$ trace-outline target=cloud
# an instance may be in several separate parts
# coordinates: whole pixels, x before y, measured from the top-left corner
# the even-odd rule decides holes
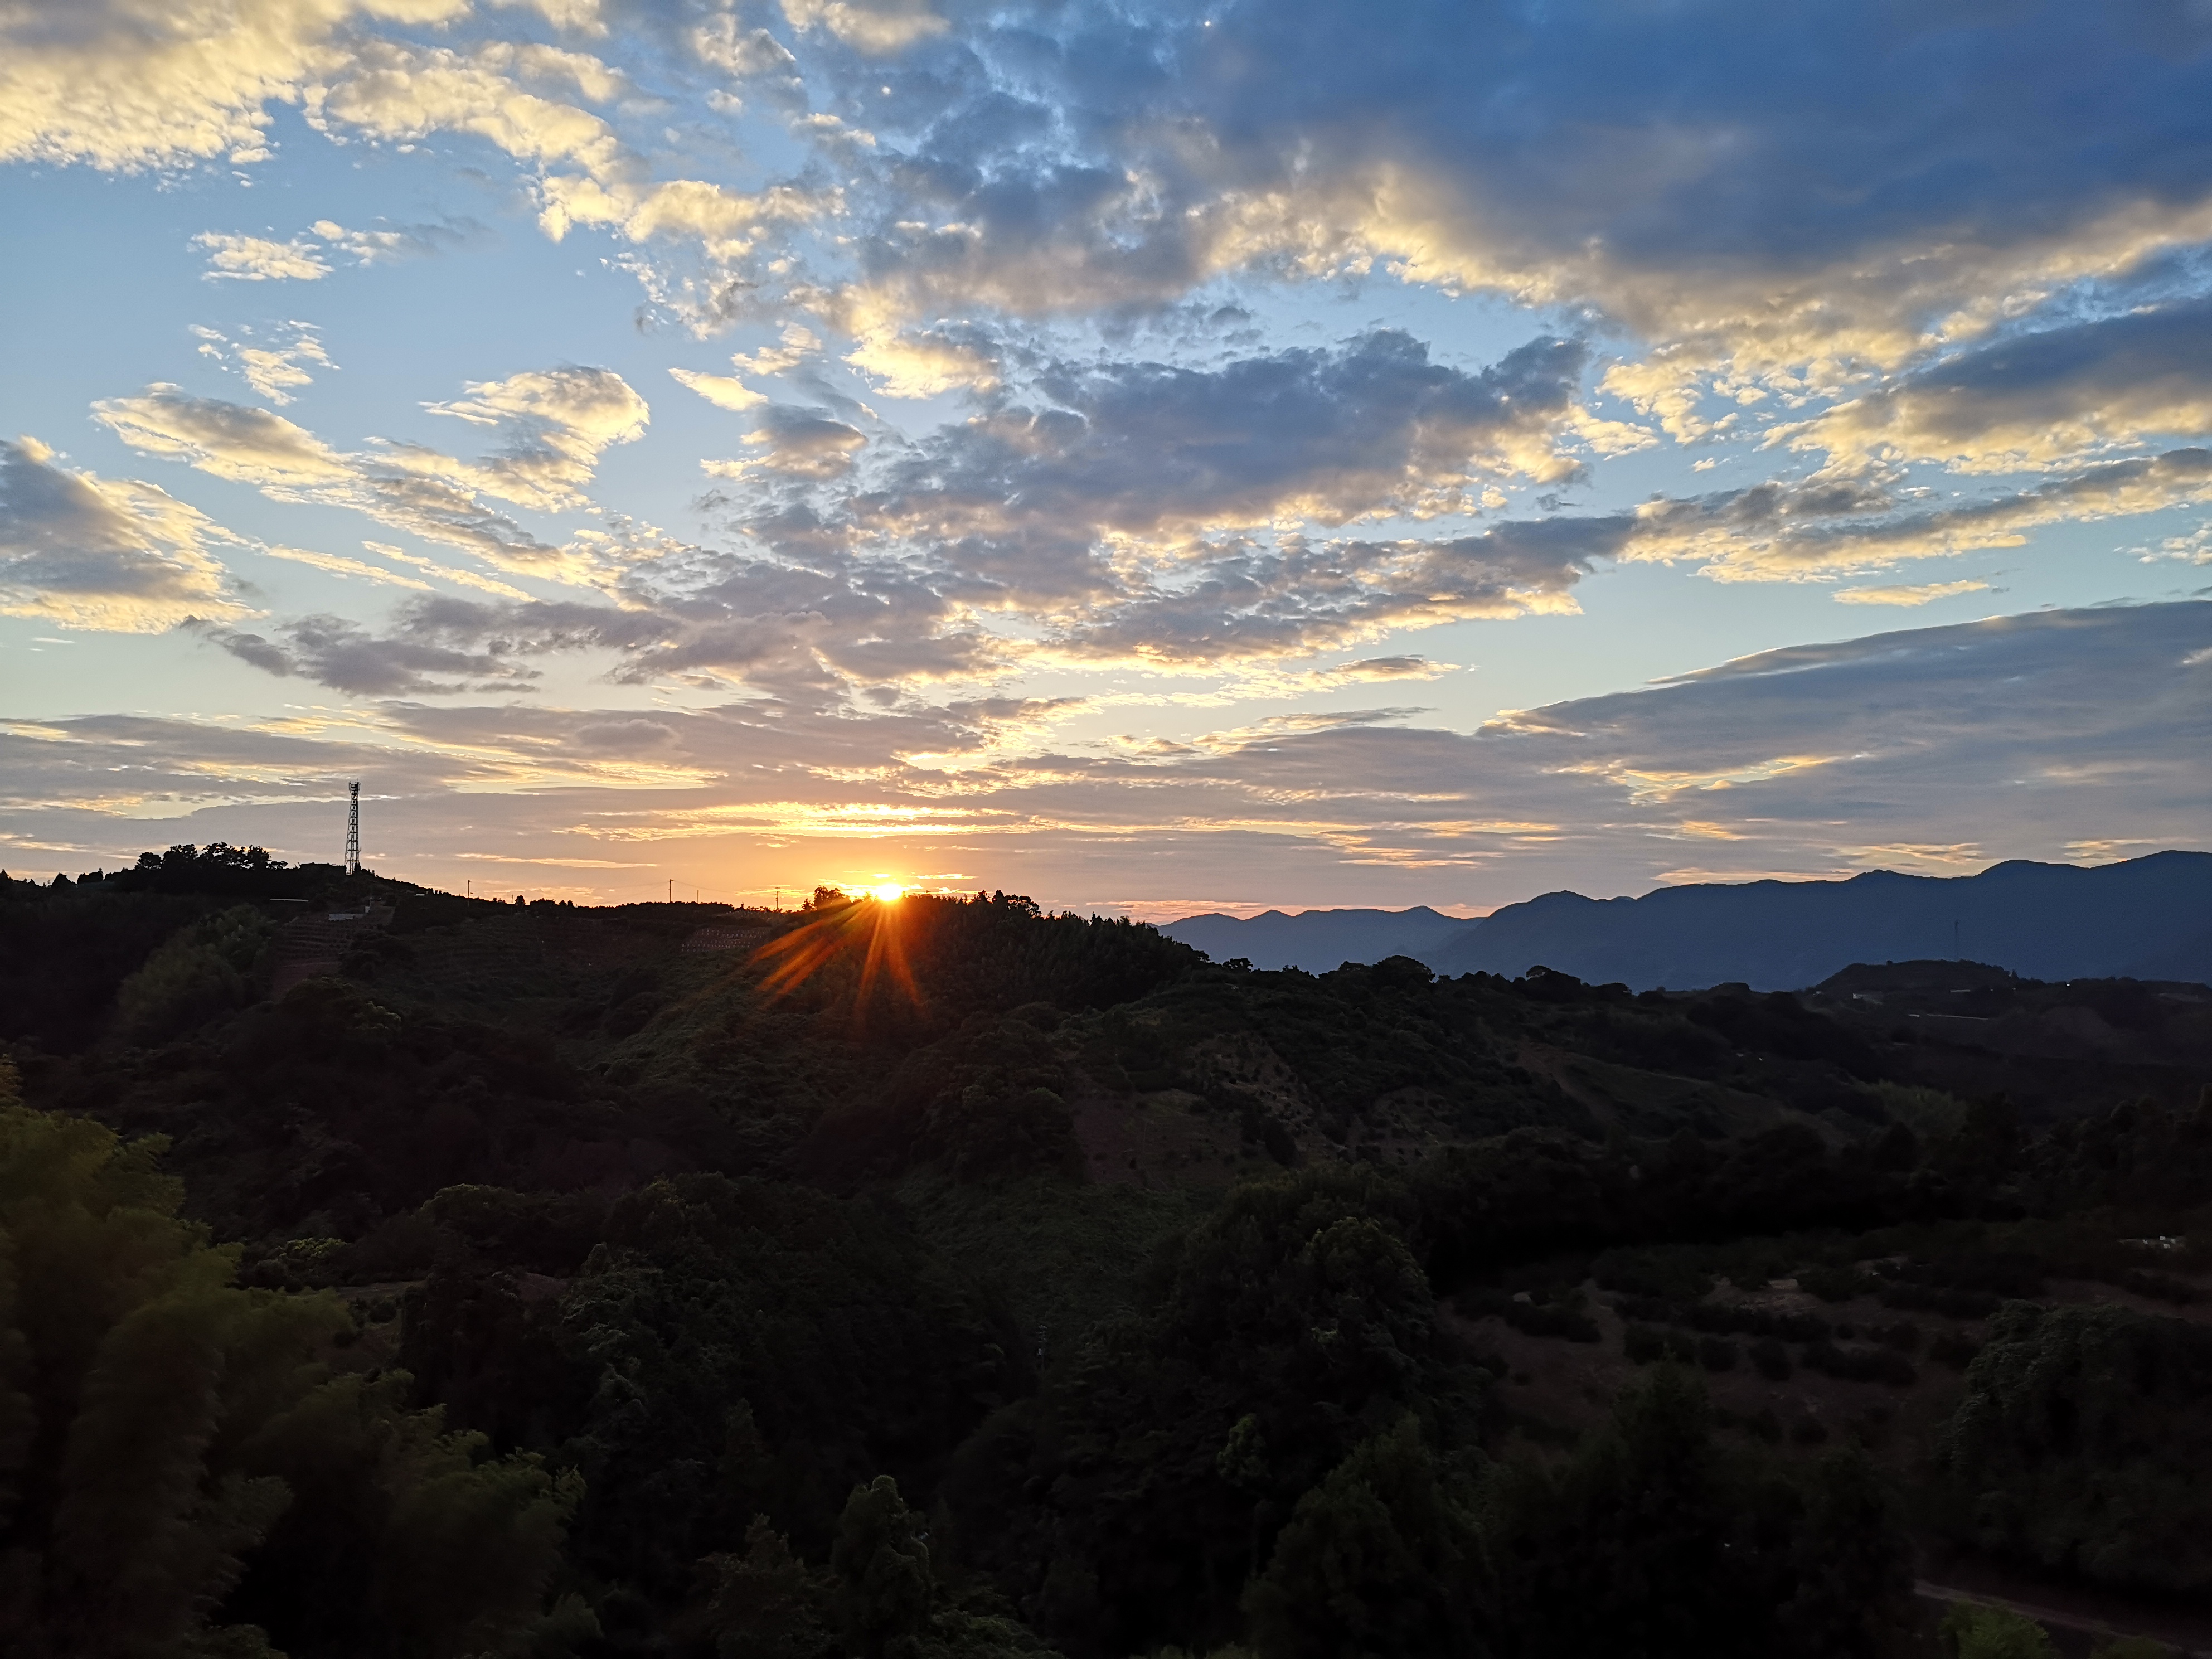
[[[997,389],[1002,380],[1001,369],[990,344],[978,331],[936,329],[902,331],[880,328],[866,334],[844,361],[863,373],[881,394],[903,399],[927,399],[955,390],[985,394]]]
[[[734,13],[724,13],[693,27],[687,38],[696,55],[703,63],[735,79],[772,76],[782,78],[795,77],[798,59],[768,30],[760,27],[744,27]]]
[[[343,62],[343,33],[354,19],[373,17],[416,23],[440,21],[464,10],[465,0],[73,0],[64,7],[18,6],[0,17],[0,160],[88,164],[108,169],[133,170],[221,157],[242,164],[265,159],[269,102],[296,100],[312,80]]]
[[[129,445],[143,452],[184,461],[214,477],[258,485],[274,491],[293,491],[346,481],[354,475],[349,462],[307,430],[272,413],[219,400],[191,397],[173,384],[155,383],[138,397],[102,400],[94,405],[95,416]]]
[[[583,506],[580,489],[592,478],[600,453],[608,447],[631,442],[642,435],[650,420],[649,406],[618,374],[610,370],[574,366],[519,374],[501,381],[470,383],[466,398],[424,405],[432,411],[499,430],[507,441],[501,455],[476,471],[479,489],[519,504],[548,511]]]
[[[744,440],[762,452],[758,456],[734,461],[708,461],[704,468],[715,477],[737,477],[757,471],[803,479],[828,480],[848,472],[867,441],[866,433],[818,411],[793,405],[769,404],[756,429]]]
[[[1695,497],[1655,496],[1625,515],[1557,520],[1555,534],[1582,537],[1590,556],[1658,564],[1703,561],[1700,574],[1723,581],[1816,580],[1888,568],[1899,562],[2021,545],[2034,531],[2053,524],[2130,517],[2212,501],[2212,450],[2192,447],[2087,466],[2068,476],[1944,507],[1926,507],[1920,494],[1905,494],[1877,481],[1824,474],[1800,482],[1778,481]]]
[[[1881,586],[1837,590],[1832,597],[1839,603],[1864,605],[1916,607],[1936,600],[1990,590],[1990,583],[1974,579],[1960,580],[1914,585]]]
[[[1796,447],[1894,461],[1933,461],[1955,471],[2004,472],[2075,465],[2104,451],[2155,435],[2196,435],[2212,432],[2212,300],[2199,299],[2003,338],[1946,360],[1775,434]]]
[[[335,369],[313,325],[295,321],[270,325],[268,345],[252,343],[259,331],[241,327],[235,341],[214,328],[195,325],[190,331],[200,339],[199,354],[241,375],[256,393],[281,407],[293,401],[292,389],[313,384],[313,376],[308,365]]]
[[[193,244],[208,251],[207,280],[318,280],[331,273],[331,258],[344,258],[361,267],[450,251],[484,234],[483,227],[471,220],[453,220],[370,230],[354,230],[326,219],[315,222],[311,235],[301,232],[284,242],[242,234],[205,232],[193,237]]]
[[[193,616],[234,618],[249,613],[232,595],[228,574],[208,545],[236,539],[196,510],[150,485],[130,480],[106,480],[58,465],[52,449],[30,436],[0,444],[0,613],[49,619],[62,627],[128,633],[159,633]]]
[[[392,263],[450,252],[487,236],[486,228],[471,218],[452,218],[376,229],[350,229],[328,219],[316,221],[312,228],[316,235],[324,239],[331,252],[349,257],[362,266]]]
[[[842,43],[872,57],[901,52],[919,41],[945,33],[947,21],[930,10],[924,0],[780,0],[785,16],[797,29],[825,29]]]
[[[215,626],[203,629],[208,638],[240,659],[278,677],[307,678],[343,692],[368,696],[418,695],[527,689],[538,672],[501,652],[465,653],[419,641],[375,637],[352,621],[331,616],[312,616],[283,623],[276,641],[258,634]]]
[[[765,250],[765,240],[823,216],[835,198],[786,183],[746,192],[701,179],[655,179],[650,166],[591,105],[610,106],[633,90],[623,73],[595,57],[549,46],[500,40],[437,47],[375,38],[356,42],[343,67],[307,94],[307,118],[327,131],[354,131],[404,145],[447,131],[479,137],[534,171],[541,228],[557,241],[577,226],[605,227],[635,243],[673,242],[697,248],[719,269],[714,287],[726,287],[729,273]]]
[[[422,445],[388,441],[365,453],[338,453],[306,429],[267,410],[187,395],[173,385],[156,383],[139,397],[105,400],[94,405],[95,416],[135,448],[185,462],[212,476],[255,485],[275,499],[349,507],[389,526],[477,554],[499,567],[572,580],[590,580],[592,560],[541,541],[486,501],[501,501],[547,514],[588,507],[585,491],[605,448],[640,437],[650,418],[647,405],[617,374],[601,368],[567,366],[467,385],[467,397],[424,406],[496,433],[502,446],[487,459],[468,462]]]
[[[285,546],[264,544],[258,550],[270,556],[316,568],[343,577],[362,577],[378,584],[427,592],[434,591],[425,583],[383,568],[343,556]]]
[[[1331,349],[1298,349],[1195,368],[1153,362],[1046,360],[974,416],[901,443],[869,445],[869,433],[820,409],[772,404],[746,442],[763,453],[707,469],[767,493],[726,501],[744,532],[792,561],[843,560],[856,582],[915,605],[920,583],[943,605],[1018,616],[1032,649],[1087,658],[1246,660],[1273,650],[1318,650],[1373,638],[1395,628],[1572,607],[1566,590],[1630,532],[1626,521],[1595,532],[1521,524],[1439,539],[1316,538],[1298,526],[1465,514],[1490,504],[1498,479],[1570,479],[1580,465],[1554,446],[1586,358],[1579,343],[1540,339],[1476,372],[1439,363],[1407,334],[1379,330]]]
[[[1878,866],[1949,870],[2005,857],[2069,858],[2087,845],[2138,851],[2198,842],[2212,791],[2193,739],[2212,714],[2212,605],[2203,602],[2046,612],[1770,651],[1643,689],[1521,711],[1468,732],[1421,726],[1406,708],[1298,712],[1169,741],[1066,744],[1063,720],[1083,706],[1008,696],[872,708],[763,696],[686,709],[564,708],[514,702],[530,647],[567,629],[666,624],[427,600],[410,645],[459,660],[367,653],[353,671],[388,687],[489,673],[500,698],[453,706],[390,701],[321,722],[303,715],[265,729],[122,718],[0,726],[0,834],[60,842],[109,811],[151,819],[249,802],[261,817],[216,820],[280,848],[291,825],[329,839],[342,814],[318,778],[374,778],[413,865],[495,842],[519,857],[688,860],[761,884],[839,866],[836,846],[865,840],[874,867],[995,867],[1018,855],[1024,888],[1060,903],[1163,898],[1181,892],[1316,902],[1504,902],[1565,885],[1603,896],[1674,878],[1841,874]],[[356,642],[336,623],[327,641],[268,635],[278,668],[343,667]]]
[[[1284,538],[1273,546],[1243,544],[1221,550],[1184,580],[1151,581],[1121,597],[1096,601],[1054,633],[1045,654],[1066,659],[1191,665],[1242,663],[1357,645],[1395,633],[1472,619],[1499,620],[1534,614],[1572,614],[1578,609],[1571,592],[1597,556],[1577,521],[1512,525],[1449,540],[1375,542]]]
[[[1511,353],[1492,368],[1469,372],[1432,362],[1423,343],[1385,329],[1330,349],[1294,349],[1202,369],[1146,362],[1048,365],[1021,401],[1010,398],[977,417],[927,435],[855,508],[876,524],[956,537],[1036,531],[1060,543],[1072,534],[1163,537],[1310,519],[1331,526],[1387,515],[1433,516],[1480,507],[1486,477],[1520,476],[1554,483],[1577,476],[1578,465],[1553,447],[1553,430],[1569,410],[1586,352],[1575,342],[1540,339]]]
[[[1528,306],[1594,307],[1654,349],[1616,366],[1607,383],[1687,440],[1714,429],[1747,398],[1828,395],[1954,349],[2087,285],[2123,282],[2212,234],[2212,185],[2186,163],[2208,137],[2198,82],[2209,30],[2200,18],[2136,11],[2122,23],[2050,11],[1864,18],[1719,0],[1687,15],[1608,4],[1516,14],[1512,24],[1442,3],[1398,8],[1389,28],[1316,0],[1200,11],[1074,9],[963,15],[946,39],[909,47],[910,64],[843,65],[811,34],[854,119],[872,118],[883,155],[851,192],[864,233],[843,312],[856,335],[999,308],[1033,317],[1165,305],[1235,274],[1308,279],[1383,273],[1454,292],[1486,290]],[[2095,146],[2049,109],[2125,110]]]
[[[319,246],[300,237],[283,243],[248,235],[209,232],[194,236],[193,244],[208,250],[208,269],[204,275],[208,280],[317,280],[329,274],[332,267],[321,258]]]
[[[737,377],[714,375],[673,366],[668,371],[675,380],[716,406],[736,413],[766,404],[769,400],[765,394],[753,391]]]

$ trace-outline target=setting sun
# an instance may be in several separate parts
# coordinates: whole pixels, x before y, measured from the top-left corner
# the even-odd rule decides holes
[[[883,883],[864,890],[872,897],[881,902],[894,902],[902,898],[907,890],[898,883]]]

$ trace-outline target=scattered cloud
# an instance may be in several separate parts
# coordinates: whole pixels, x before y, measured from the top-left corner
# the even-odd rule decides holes
[[[287,622],[274,638],[229,628],[204,628],[207,637],[240,660],[281,678],[306,678],[342,691],[367,696],[422,695],[526,689],[538,672],[501,653],[458,651],[422,641],[374,637],[357,623],[334,616],[313,616]]]
[[[1974,579],[1913,585],[1876,586],[1838,590],[1832,596],[1837,602],[1852,605],[1915,607],[1939,599],[1990,591],[1989,583]]]
[[[240,166],[267,160],[268,105],[297,99],[315,77],[344,62],[343,34],[351,22],[371,17],[405,23],[436,23],[463,12],[467,0],[75,0],[64,9],[18,6],[0,19],[0,160],[75,163],[127,171],[222,158]]]
[[[188,395],[174,386],[158,382],[137,397],[103,400],[94,406],[96,417],[136,449],[185,462],[210,476],[255,485],[276,500],[349,506],[386,525],[477,555],[501,568],[588,580],[592,560],[542,541],[487,502],[495,500],[541,513],[576,512],[591,505],[584,492],[604,449],[641,436],[650,418],[647,405],[618,375],[606,369],[569,366],[468,385],[465,398],[424,405],[428,410],[489,429],[503,441],[493,455],[469,462],[420,444],[386,441],[362,453],[339,453],[301,427],[268,410]]]
[[[672,367],[669,372],[675,380],[716,406],[737,413],[768,404],[767,395],[750,389],[740,378],[710,374],[679,367]]]
[[[472,679],[498,689],[501,701],[458,705],[390,701],[353,717],[258,732],[160,721],[80,720],[0,732],[0,828],[58,839],[88,778],[123,778],[137,795],[187,804],[281,794],[277,777],[361,775],[406,796],[420,846],[481,851],[488,838],[515,856],[647,858],[642,848],[701,845],[725,869],[805,868],[830,842],[857,838],[937,868],[958,848],[1020,846],[1028,890],[1073,903],[1128,891],[1111,849],[1136,842],[1186,890],[1245,891],[1253,868],[1294,869],[1313,902],[1382,891],[1485,906],[1547,887],[1632,891],[1684,870],[1684,842],[1728,852],[1696,861],[1705,877],[1839,875],[1880,866],[1952,873],[2003,857],[2124,856],[2194,841],[2212,791],[2190,738],[2212,714],[2212,605],[2201,602],[2045,612],[1763,653],[1644,689],[1522,711],[1467,732],[1420,726],[1417,710],[1384,707],[1241,721],[1185,741],[1065,745],[1059,710],[1031,699],[987,699],[873,712],[763,697],[684,709],[568,709],[510,701],[530,681],[523,645],[618,615],[501,614],[514,643],[495,651],[452,642],[484,623],[464,602],[421,599],[412,655],[362,645],[342,623],[259,636],[276,671],[350,675],[404,699],[413,687]],[[454,793],[467,793],[473,842],[444,841]]]
[[[181,460],[213,477],[258,485],[273,491],[294,491],[344,482],[354,474],[349,461],[301,426],[266,410],[189,395],[173,384],[155,383],[138,397],[108,399],[94,404],[95,416],[130,446],[144,453]]]
[[[1808,422],[1776,432],[1796,447],[1892,461],[1929,461],[1959,471],[1999,473],[2073,465],[2152,436],[2193,436],[2212,433],[2212,300],[2196,299],[2036,331],[2014,333],[1945,359],[1869,395],[1839,404]]]
[[[283,242],[247,235],[210,232],[194,236],[194,244],[208,251],[208,269],[204,274],[207,280],[317,280],[329,274],[332,267],[322,258],[319,246],[300,237]]]
[[[900,52],[919,41],[946,33],[947,21],[931,11],[925,0],[780,0],[784,15],[799,30],[824,29],[844,44],[868,55],[879,56]]]
[[[0,444],[0,614],[40,617],[69,628],[127,633],[159,633],[191,617],[238,617],[250,613],[235,598],[226,570],[209,548],[237,539],[191,507],[149,484],[130,480],[107,480],[61,465],[51,447],[28,436]]]
[[[271,325],[264,331],[241,326],[235,339],[210,326],[194,325],[190,331],[201,341],[198,353],[241,376],[257,394],[282,407],[292,402],[294,390],[313,383],[313,368],[335,369],[337,366],[328,356],[314,325],[292,321]]]

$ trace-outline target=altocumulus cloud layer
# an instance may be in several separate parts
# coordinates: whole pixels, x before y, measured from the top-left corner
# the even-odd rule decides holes
[[[1052,706],[1005,698],[890,709],[865,721],[753,702],[635,714],[391,700],[368,712],[238,727],[122,715],[10,724],[0,738],[6,822],[95,837],[109,814],[164,820],[252,808],[266,822],[312,836],[336,777],[361,775],[387,827],[434,857],[464,860],[520,837],[533,850],[511,862],[568,871],[653,869],[672,840],[695,865],[798,841],[864,841],[863,859],[951,860],[1000,868],[1016,853],[1043,885],[1098,885],[1138,856],[1165,861],[1172,875],[1115,897],[1141,911],[1166,910],[1249,884],[1251,868],[1349,866],[1493,897],[1561,885],[1609,894],[1666,879],[1876,866],[1966,873],[2002,854],[2100,860],[2191,841],[2212,800],[2201,754],[2172,740],[2212,724],[2212,603],[2191,602],[2003,618],[1765,653],[1657,686],[1513,713],[1466,732],[1410,726],[1395,704],[1218,727],[1179,742],[1125,740],[1072,752],[1051,746]],[[345,646],[307,633],[299,645],[343,677]],[[480,663],[425,659],[416,672],[473,674]],[[2112,799],[2130,802],[2124,835],[2113,834]]]
[[[73,234],[55,189],[158,180],[202,211],[143,301],[174,309],[177,350],[129,378],[40,384],[0,453],[0,614],[71,636],[177,634],[209,672],[265,698],[212,721],[173,684],[14,727],[8,830],[33,868],[161,834],[316,844],[313,803],[356,772],[391,796],[389,863],[450,880],[489,847],[558,890],[609,891],[675,859],[726,894],[882,863],[918,878],[1000,874],[1066,902],[1506,901],[1540,885],[2122,853],[2201,838],[2205,532],[2212,488],[2212,16],[2183,5],[1832,11],[1743,4],[1351,7],[1309,0],[1193,6],[696,0],[40,0],[0,18],[0,161],[46,180],[47,235]],[[387,366],[376,331],[427,328],[388,283],[495,329],[529,250],[540,285],[579,264],[621,275],[638,328],[611,334],[581,290],[532,289],[542,348],[472,351],[468,325]],[[1632,690],[1612,659],[1636,619],[1611,592],[1732,617],[1724,666]],[[1584,696],[1540,701],[1455,667],[1540,626]],[[1817,647],[1806,593],[1929,625]],[[1978,623],[2027,572],[2039,610]],[[424,179],[474,193],[429,210]]]

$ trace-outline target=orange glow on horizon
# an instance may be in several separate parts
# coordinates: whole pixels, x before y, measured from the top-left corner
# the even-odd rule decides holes
[[[824,910],[797,928],[768,942],[754,953],[752,961],[768,966],[760,988],[774,998],[786,994],[830,964],[838,956],[864,943],[866,948],[860,975],[858,1001],[864,1006],[879,978],[888,981],[915,1004],[922,1000],[908,959],[904,938],[908,913],[896,901],[904,896],[904,887],[893,884],[862,890],[864,897]]]

